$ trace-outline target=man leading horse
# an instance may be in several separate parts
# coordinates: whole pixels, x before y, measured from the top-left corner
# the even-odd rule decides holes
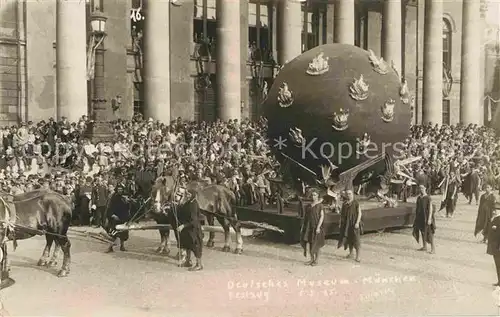
[[[187,190],[196,193],[196,202],[200,211],[207,218],[208,226],[214,226],[215,217],[223,228],[225,236],[225,241],[223,249],[224,252],[229,252],[231,240],[230,231],[230,226],[235,230],[237,243],[235,253],[241,254],[243,241],[241,234],[241,225],[233,207],[236,203],[236,198],[230,189],[220,185],[206,185],[205,183],[193,181],[184,186],[180,186],[173,176],[166,176],[157,179],[151,193],[151,199],[153,203],[152,216],[158,224],[170,224],[175,231],[175,222],[172,218],[170,210],[170,206],[175,197],[177,191],[183,187]],[[156,252],[169,252],[168,243],[169,229],[160,229],[161,243]],[[208,247],[213,247],[215,235],[211,230],[207,244]]]
[[[203,233],[201,225],[201,216],[198,204],[196,200],[196,190],[186,190],[185,188],[181,187],[176,190],[172,211],[176,216],[179,225],[178,225],[176,230],[178,234],[179,243],[181,250],[180,254],[184,249],[186,252],[186,257],[181,266],[184,267],[189,267],[189,271],[198,271],[203,269],[201,260],[203,244]],[[196,263],[193,267],[191,260],[191,253],[193,253],[196,259]]]
[[[130,218],[130,203],[128,197],[124,193],[124,185],[120,183],[116,188],[116,192],[112,195],[108,204],[107,211],[107,216],[108,222],[106,228],[105,228],[108,233],[115,241],[108,247],[107,253],[114,252],[113,247],[118,244],[118,240],[119,242],[121,251],[126,251],[125,246],[125,241],[127,241],[129,237],[128,231],[117,231],[116,228],[117,225],[126,223]]]

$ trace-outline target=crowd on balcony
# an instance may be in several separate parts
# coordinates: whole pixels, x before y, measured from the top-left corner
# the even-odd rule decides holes
[[[1,129],[2,143],[0,158],[0,185],[3,191],[15,194],[39,188],[50,188],[72,197],[76,206],[85,206],[76,212],[78,223],[89,224],[92,211],[81,201],[90,198],[84,188],[101,187],[110,194],[119,181],[127,186],[129,190],[146,196],[148,184],[137,189],[137,171],[145,171],[140,177],[150,184],[156,177],[170,173],[175,168],[182,180],[199,179],[228,186],[236,193],[240,204],[252,204],[261,200],[272,203],[272,187],[268,179],[277,177],[279,164],[269,155],[269,148],[265,141],[266,119],[256,121],[199,123],[176,120],[169,125],[137,116],[130,120],[118,120],[114,122],[115,137],[113,142],[92,143],[85,135],[88,119],[85,115],[77,122],[69,122],[64,117],[59,123],[52,119],[35,123],[29,122]],[[441,126],[422,125],[413,126],[405,142],[405,157],[423,157],[406,168],[406,173],[413,177],[413,183],[424,184],[434,191],[445,188],[442,181],[447,174],[471,198],[475,194],[470,181],[471,175],[498,186],[500,175],[497,159],[500,155],[500,142],[491,129],[477,126]],[[395,193],[402,194],[400,190]]]

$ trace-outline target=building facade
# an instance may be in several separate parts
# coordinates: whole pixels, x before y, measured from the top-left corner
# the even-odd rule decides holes
[[[414,123],[482,123],[487,116],[482,102],[495,74],[486,70],[482,38],[484,23],[479,0],[444,1],[440,0],[334,0],[330,1],[266,0],[96,0],[78,1],[56,0],[50,1],[0,0],[0,125],[13,124],[21,120],[38,120],[65,116],[74,121],[98,106],[109,108],[107,118],[130,118],[136,111],[165,122],[179,117],[190,120],[257,118],[262,112],[260,104],[280,65],[296,57],[302,52],[322,44],[335,43],[353,44],[373,52],[394,64],[415,94]],[[107,16],[106,36],[100,45],[94,47],[89,18],[96,10]],[[94,75],[88,80],[89,59]]]

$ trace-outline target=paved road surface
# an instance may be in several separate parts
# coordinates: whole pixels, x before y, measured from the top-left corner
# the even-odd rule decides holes
[[[156,232],[132,232],[127,252],[103,253],[106,246],[84,238],[72,238],[72,272],[67,278],[56,278],[55,270],[36,267],[36,263],[44,245],[44,238],[20,241],[18,251],[11,253],[12,265],[11,275],[17,283],[0,293],[6,309],[14,316],[98,316],[204,317],[267,316],[271,317],[350,316],[414,316],[447,315],[454,316],[473,315],[477,316],[496,315],[498,311],[491,284],[496,281],[493,259],[485,253],[486,246],[472,235],[477,207],[466,205],[461,197],[455,219],[438,218],[437,240],[437,254],[433,255],[416,251],[418,247],[409,229],[379,234],[363,235],[363,249],[361,265],[345,258],[345,251],[336,248],[336,241],[329,241],[321,256],[321,264],[316,267],[305,267],[300,246],[287,246],[250,238],[245,239],[244,255],[223,253],[217,249],[204,249],[204,272],[189,272],[177,267],[175,259],[153,254],[158,240]],[[221,248],[221,238],[219,234],[217,247]]]

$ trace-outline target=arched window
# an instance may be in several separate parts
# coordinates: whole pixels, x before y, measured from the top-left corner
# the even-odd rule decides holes
[[[442,31],[443,33],[443,62],[445,66],[448,71],[451,69],[452,53],[452,28],[450,23],[447,19],[443,19]]]

